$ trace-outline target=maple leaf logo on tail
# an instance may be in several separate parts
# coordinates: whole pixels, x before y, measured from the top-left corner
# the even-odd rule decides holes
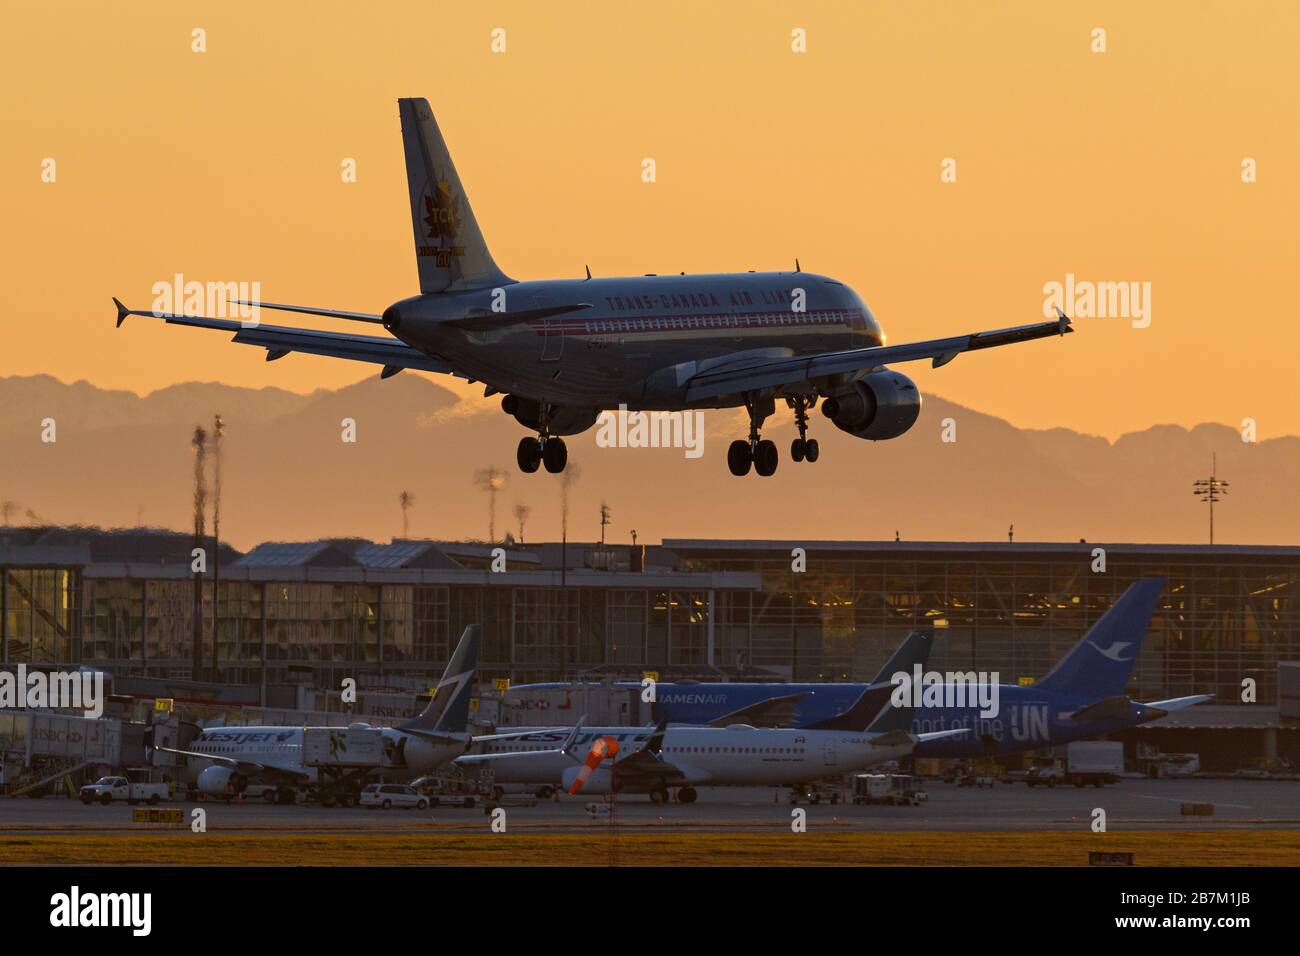
[[[426,212],[425,221],[428,227],[430,238],[452,240],[457,237],[461,224],[459,204],[449,181],[443,179],[437,181],[424,199]]]

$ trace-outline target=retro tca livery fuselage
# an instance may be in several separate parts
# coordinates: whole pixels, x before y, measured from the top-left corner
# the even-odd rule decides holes
[[[808,412],[818,404],[834,426],[861,439],[884,440],[906,433],[920,416],[921,396],[914,382],[887,364],[928,359],[938,368],[962,353],[1071,332],[1068,318],[1058,310],[1057,320],[890,346],[878,321],[855,291],[833,278],[796,270],[783,272],[623,277],[516,282],[495,265],[427,100],[402,98],[399,103],[420,291],[377,314],[238,300],[241,309],[273,309],[381,325],[392,337],[349,334],[261,324],[259,311],[233,319],[128,308],[115,298],[118,325],[129,315],[145,315],[180,324],[234,332],[234,341],[265,348],[270,361],[297,351],[382,365],[384,378],[407,368],[453,375],[485,384],[485,395],[501,394],[503,409],[533,433],[520,441],[516,457],[523,472],[564,471],[568,455],[563,437],[589,430],[605,410],[664,411],[745,406],[749,415],[749,436],[732,441],[727,455],[731,473],[772,475],[778,464],[777,446],[760,432],[780,401],[792,410],[799,435],[789,447],[792,460],[815,462],[821,453],[816,439],[808,438]]]

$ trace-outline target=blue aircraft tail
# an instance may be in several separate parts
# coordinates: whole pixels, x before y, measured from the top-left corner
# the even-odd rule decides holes
[[[911,707],[899,708],[892,705],[891,698],[896,686],[891,679],[899,671],[910,674],[917,664],[924,670],[934,643],[934,629],[927,628],[912,631],[891,657],[873,683],[865,687],[858,699],[846,710],[834,716],[805,725],[803,729],[882,733],[894,730],[907,730],[912,724]]]
[[[1122,695],[1127,687],[1135,661],[1141,650],[1142,642],[1165,585],[1164,578],[1154,577],[1136,581],[1093,626],[1066,656],[1032,686],[1043,690],[1072,696],[1098,699]]]
[[[432,691],[430,700],[424,711],[411,721],[401,725],[400,729],[422,734],[455,734],[467,732],[470,701],[474,692],[474,679],[482,627],[476,624],[467,626],[440,681]]]

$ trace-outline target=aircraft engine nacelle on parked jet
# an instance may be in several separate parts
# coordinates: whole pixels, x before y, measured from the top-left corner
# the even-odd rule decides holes
[[[200,793],[213,796],[228,796],[233,793],[242,792],[247,781],[231,768],[222,766],[208,766],[197,777],[196,786]]]

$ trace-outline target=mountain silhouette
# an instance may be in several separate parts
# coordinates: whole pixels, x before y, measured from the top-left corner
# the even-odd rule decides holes
[[[822,446],[816,465],[790,461],[791,414],[782,406],[763,432],[782,449],[780,468],[772,479],[731,477],[725,463],[726,444],[746,431],[742,412],[705,412],[704,455],[692,460],[680,449],[601,448],[594,430],[566,440],[579,472],[571,484],[570,538],[598,539],[601,502],[611,507],[610,540],[654,542],[667,537],[893,540],[896,529],[904,540],[1004,540],[1012,523],[1017,541],[1205,542],[1208,534],[1208,509],[1192,495],[1192,480],[1209,475],[1213,453],[1231,492],[1214,512],[1217,543],[1290,544],[1300,537],[1300,511],[1292,502],[1300,473],[1300,438],[1285,437],[1248,444],[1230,427],[1158,425],[1111,440],[1063,429],[1031,431],[928,394],[918,424],[900,439],[872,444],[847,436],[814,411],[811,430]],[[0,378],[0,499],[12,524],[35,522],[192,528],[192,428],[221,413],[225,421],[222,535],[244,549],[260,541],[359,536],[383,541],[402,532],[401,491],[411,492],[410,535],[445,539],[487,539],[490,499],[473,480],[477,471],[495,464],[509,473],[496,505],[496,532],[518,532],[513,505],[529,505],[525,540],[557,540],[561,534],[561,479],[548,473],[520,474],[514,448],[527,431],[499,408],[499,398],[463,400],[432,380],[408,372],[383,382],[375,376],[343,388],[301,395],[274,388],[248,389],[213,383],[182,383],[143,396],[40,376]],[[55,421],[55,442],[42,442],[43,420]],[[356,442],[343,442],[344,419],[355,421]]]

